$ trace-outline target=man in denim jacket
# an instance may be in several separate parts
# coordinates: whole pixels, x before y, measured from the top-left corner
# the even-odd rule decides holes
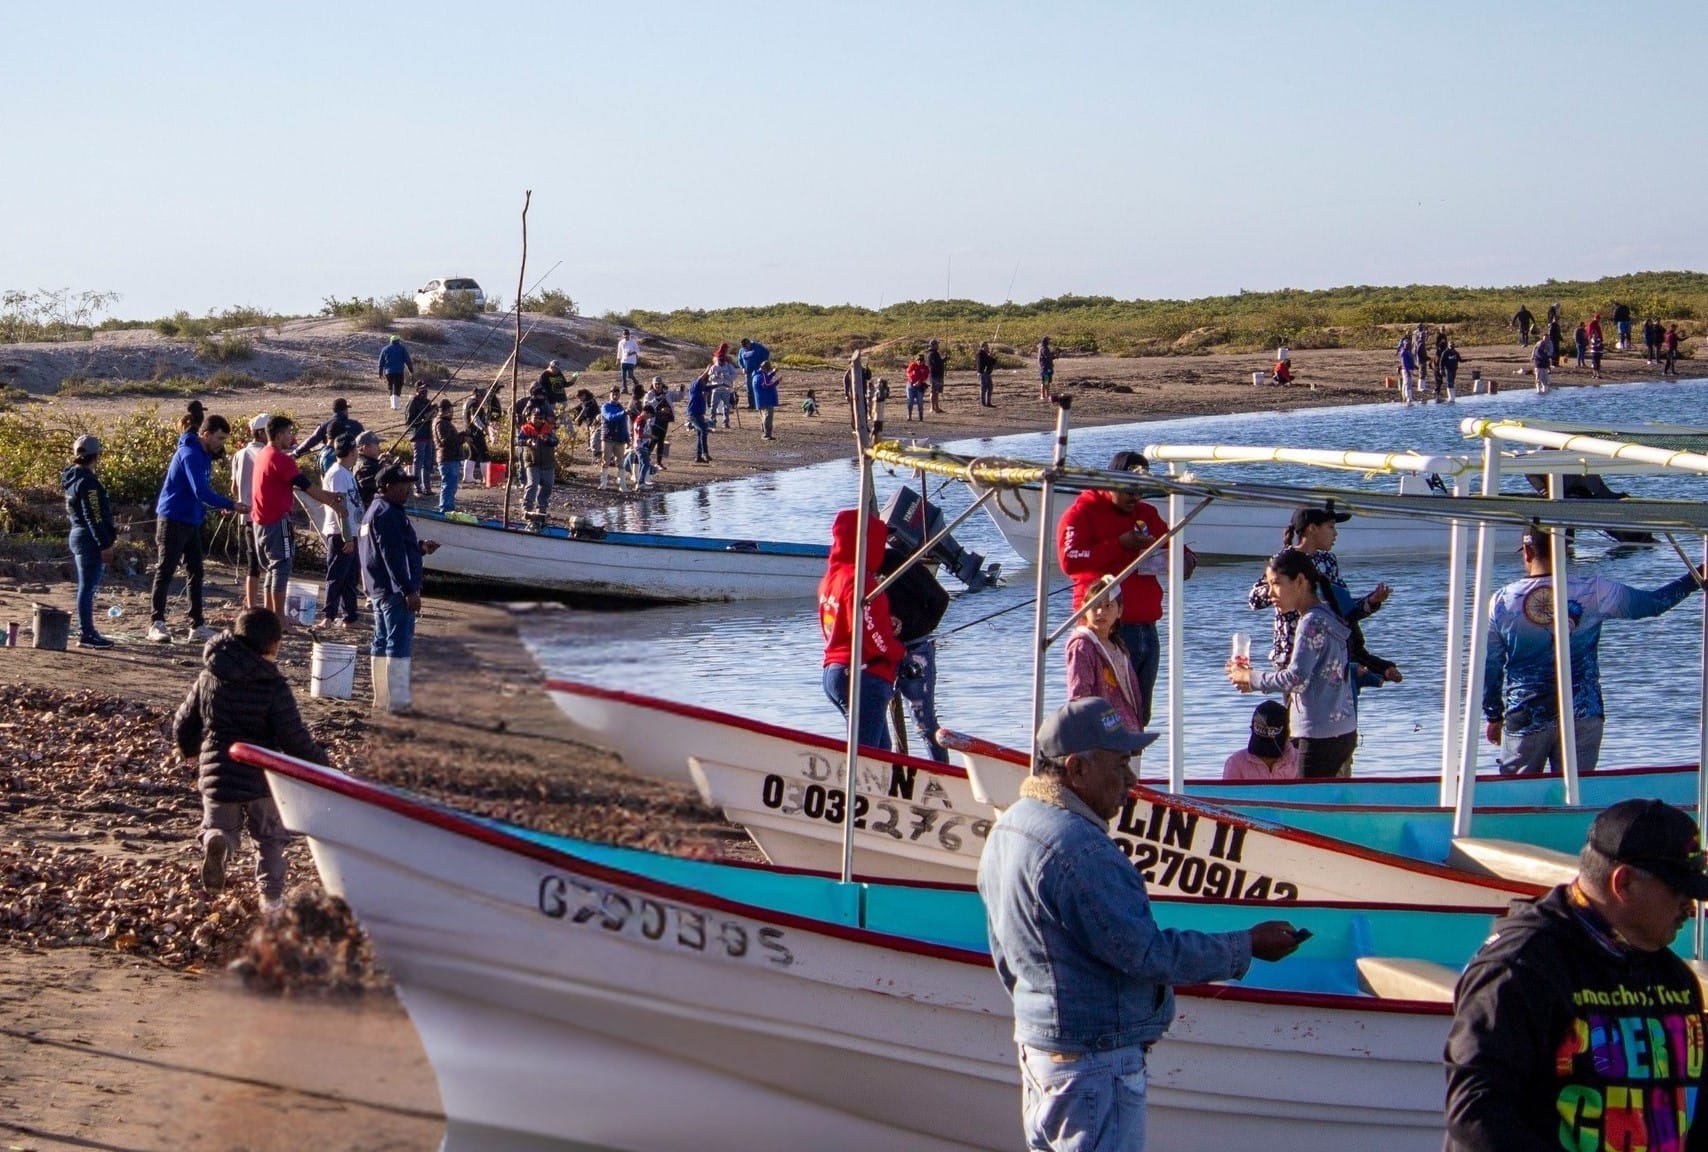
[[[1142,877],[1107,833],[1108,822],[1119,812],[1136,779],[1128,762],[1157,735],[1130,730],[1105,699],[1087,696],[1070,702],[1045,720],[1037,734],[1037,761],[1017,800],[992,827],[979,870],[979,890],[986,906],[991,950],[998,974],[1014,1000],[1015,1032],[1023,1083],[1023,1118],[1029,1150],[1061,1152],[1136,1152],[1145,1146],[1146,1052],[1165,1032],[1175,1012],[1172,985],[1239,978],[1253,959],[1278,960],[1296,949],[1300,939],[1286,921],[1263,922],[1246,931],[1213,934],[1160,928],[1153,918]]]

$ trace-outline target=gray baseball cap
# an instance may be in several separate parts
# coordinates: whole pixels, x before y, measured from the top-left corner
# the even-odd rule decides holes
[[[73,447],[73,456],[80,458],[92,458],[100,455],[102,451],[102,444],[94,435],[84,434],[76,438]]]
[[[1040,754],[1054,760],[1102,749],[1133,754],[1141,751],[1159,738],[1159,733],[1136,731],[1127,727],[1111,704],[1100,697],[1082,697],[1070,701],[1044,720],[1037,732],[1037,749]]]

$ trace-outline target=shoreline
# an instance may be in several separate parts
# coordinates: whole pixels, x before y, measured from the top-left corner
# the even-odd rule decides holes
[[[309,982],[284,999],[249,994],[219,963],[170,966],[157,955],[119,951],[113,944],[54,944],[40,925],[22,928],[0,911],[0,1068],[28,1070],[0,1077],[18,1106],[0,1126],[26,1149],[99,1138],[109,1146],[154,1147],[159,1131],[173,1131],[184,1148],[384,1147],[434,1149],[442,1131],[434,1079],[388,985],[375,975],[365,996],[319,1002]],[[407,719],[368,715],[366,661],[359,659],[354,694],[347,702],[309,697],[307,638],[288,639],[281,663],[310,725],[341,764],[449,802],[550,830],[684,854],[740,858],[744,838],[684,791],[623,775],[608,754],[571,742],[552,702],[537,689],[544,676],[517,632],[525,609],[432,597],[422,613],[416,681],[418,715]],[[157,877],[161,892],[190,892],[197,863],[194,776],[158,736],[156,746],[133,749],[135,759],[153,758],[169,787],[157,826],[146,835],[85,799],[96,779],[88,749],[68,744],[29,768],[59,781],[59,790],[6,796],[8,862],[97,859],[113,876]],[[7,650],[0,657],[0,686],[39,693],[43,710],[10,717],[12,724],[101,724],[97,717],[63,715],[89,705],[79,686],[157,717],[174,709],[199,667],[199,644],[148,645],[146,562],[138,577],[108,574],[99,602],[124,609],[112,629],[125,643],[110,652]],[[1324,408],[1392,400],[1393,392],[1351,378],[1374,369],[1381,354],[1355,353],[1317,362],[1325,377],[1318,389],[1258,387],[1237,380],[1153,379],[1154,364],[1091,359],[1062,361],[1057,390],[1075,392],[1074,425],[1088,427],[1240,412]],[[847,457],[846,423],[826,404],[817,419],[778,410],[778,448],[761,446],[753,423],[712,437],[716,468],[676,464],[660,477],[659,492]],[[1046,431],[1047,405],[1024,393],[1036,379],[1012,372],[1007,407],[979,412],[964,388],[947,393],[948,412],[922,429],[939,441]],[[71,607],[70,558],[60,556],[0,569],[0,619],[26,620],[35,600]],[[358,419],[387,420],[383,388],[362,384],[318,393],[222,399],[208,408],[233,414],[290,404],[317,418],[332,394],[348,394]],[[277,942],[256,936],[247,843],[233,864],[231,886],[238,894],[227,944],[245,956]],[[224,558],[209,558],[209,620],[228,620],[237,586]],[[571,507],[593,496],[596,470],[580,463],[566,470]],[[497,512],[503,490],[475,489],[464,508]],[[313,869],[300,843],[292,854],[293,897]],[[841,374],[826,372],[813,386],[822,399]],[[322,1059],[348,1049],[353,1035],[363,1044],[346,1062]],[[1328,353],[1296,353],[1302,374]],[[1651,374],[1630,372],[1612,382],[1656,382]],[[1204,366],[1168,357],[1176,375]],[[124,780],[94,799],[126,797]],[[1217,369],[1234,370],[1239,357],[1217,357]],[[155,913],[192,898],[168,895]],[[676,454],[685,453],[681,427],[672,436]],[[66,407],[99,413],[102,403]]]

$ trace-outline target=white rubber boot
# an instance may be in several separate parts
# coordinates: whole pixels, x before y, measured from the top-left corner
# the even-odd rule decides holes
[[[410,679],[412,659],[408,658],[391,658],[387,673],[388,699],[387,711],[393,714],[405,714],[411,711],[412,703]]]
[[[388,688],[390,657],[370,656],[370,664],[373,694],[373,711],[381,711],[387,708],[389,699]]]

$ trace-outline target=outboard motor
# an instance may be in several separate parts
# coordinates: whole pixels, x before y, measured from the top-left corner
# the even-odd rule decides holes
[[[887,501],[880,514],[893,538],[915,552],[923,542],[943,530],[944,520],[939,509],[925,501],[911,487],[903,486]],[[951,536],[942,537],[928,556],[943,566],[972,592],[995,585],[1001,566],[995,563],[985,567],[984,556],[961,547]]]

